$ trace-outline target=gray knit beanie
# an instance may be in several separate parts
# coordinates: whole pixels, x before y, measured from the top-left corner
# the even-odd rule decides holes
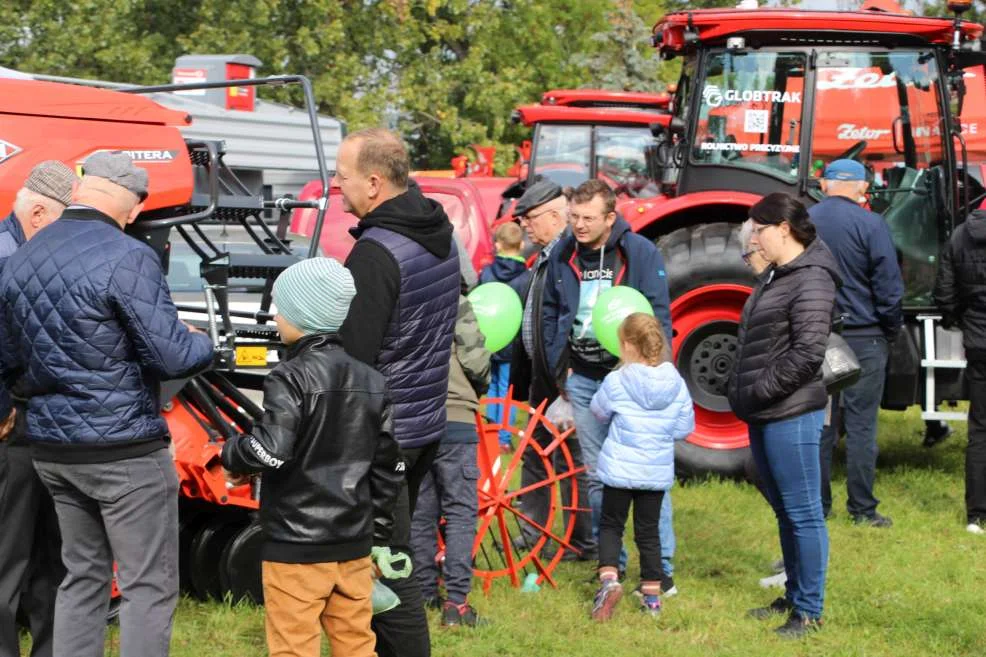
[[[354,281],[350,271],[333,258],[317,257],[304,260],[289,267],[278,276],[273,287],[273,301],[279,314],[287,321],[305,334],[338,331],[347,316],[351,302],[356,293]]]

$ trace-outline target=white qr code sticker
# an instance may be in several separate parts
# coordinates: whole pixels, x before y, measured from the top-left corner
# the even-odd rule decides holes
[[[744,131],[748,133],[768,133],[769,110],[746,110],[744,118]]]

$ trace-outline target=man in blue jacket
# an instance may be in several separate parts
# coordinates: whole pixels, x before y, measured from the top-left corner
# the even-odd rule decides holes
[[[7,427],[0,429],[0,524],[4,528],[0,535],[0,657],[15,657],[20,654],[16,619],[19,607],[26,612],[31,636],[31,657],[51,657],[56,591],[64,575],[60,553],[60,541],[53,501],[34,469],[29,445],[24,434],[24,409],[13,410],[13,401],[6,387],[0,381],[0,417],[8,417]],[[59,161],[47,161],[36,165],[16,195],[12,212],[0,225],[0,271],[14,252],[40,230],[58,218],[70,203],[78,178],[69,167]]]
[[[858,382],[842,391],[833,401],[833,417],[841,413],[846,432],[848,511],[855,523],[878,527],[891,527],[891,519],[877,512],[878,501],[873,492],[877,455],[877,416],[883,392],[889,345],[903,325],[902,303],[904,286],[889,228],[882,217],[859,206],[868,187],[865,169],[861,163],[845,159],[831,162],[824,171],[821,186],[827,198],[810,209],[809,213],[820,237],[829,247],[839,264],[843,283],[837,293],[837,308],[844,317],[842,334],[859,359],[862,371]],[[820,449],[823,507],[826,517],[830,512],[832,503],[830,477],[833,449],[836,441],[838,422],[832,422],[823,432]]]
[[[585,182],[575,190],[570,201],[570,235],[555,248],[550,258],[544,295],[543,332],[548,365],[556,377],[565,379],[564,387],[572,406],[575,425],[588,475],[593,532],[597,537],[601,511],[602,485],[597,476],[597,462],[609,426],[597,420],[590,410],[590,402],[606,375],[618,365],[618,358],[607,352],[597,340],[591,324],[592,309],[601,292],[616,285],[626,285],[639,291],[648,299],[669,340],[672,334],[668,289],[663,259],[656,245],[645,237],[633,233],[628,223],[615,212],[615,194],[602,180],[594,179]],[[670,495],[666,495],[661,514],[662,555],[668,580],[662,586],[666,592],[674,588],[670,559],[674,549]]]
[[[62,555],[67,574],[58,591],[55,614],[54,654],[81,657],[102,656],[114,559],[122,595],[120,653],[124,657],[163,657],[168,655],[173,613],[178,599],[178,478],[168,451],[168,426],[160,414],[159,381],[186,377],[212,362],[212,345],[206,334],[190,331],[178,318],[157,256],[148,246],[122,232],[137,217],[147,195],[147,173],[122,152],[98,152],[85,160],[85,175],[73,201],[59,220],[41,231],[8,259],[0,280],[0,364],[4,383],[26,402],[26,433],[38,473],[54,499],[64,546]]]

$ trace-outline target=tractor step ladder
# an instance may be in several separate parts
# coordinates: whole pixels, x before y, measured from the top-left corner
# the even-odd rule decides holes
[[[967,421],[967,412],[947,412],[939,411],[936,401],[935,386],[935,369],[964,369],[967,364],[966,360],[959,360],[939,359],[936,354],[935,323],[941,319],[941,315],[923,314],[916,318],[922,323],[924,342],[924,357],[921,361],[921,366],[925,371],[925,398],[921,414],[922,420]]]

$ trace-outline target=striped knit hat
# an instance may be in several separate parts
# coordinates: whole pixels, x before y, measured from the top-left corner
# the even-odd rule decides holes
[[[279,314],[287,321],[305,334],[338,331],[347,316],[351,302],[356,293],[354,281],[350,271],[334,259],[325,257],[317,257],[304,260],[293,265],[279,275],[273,286],[273,301]]]

